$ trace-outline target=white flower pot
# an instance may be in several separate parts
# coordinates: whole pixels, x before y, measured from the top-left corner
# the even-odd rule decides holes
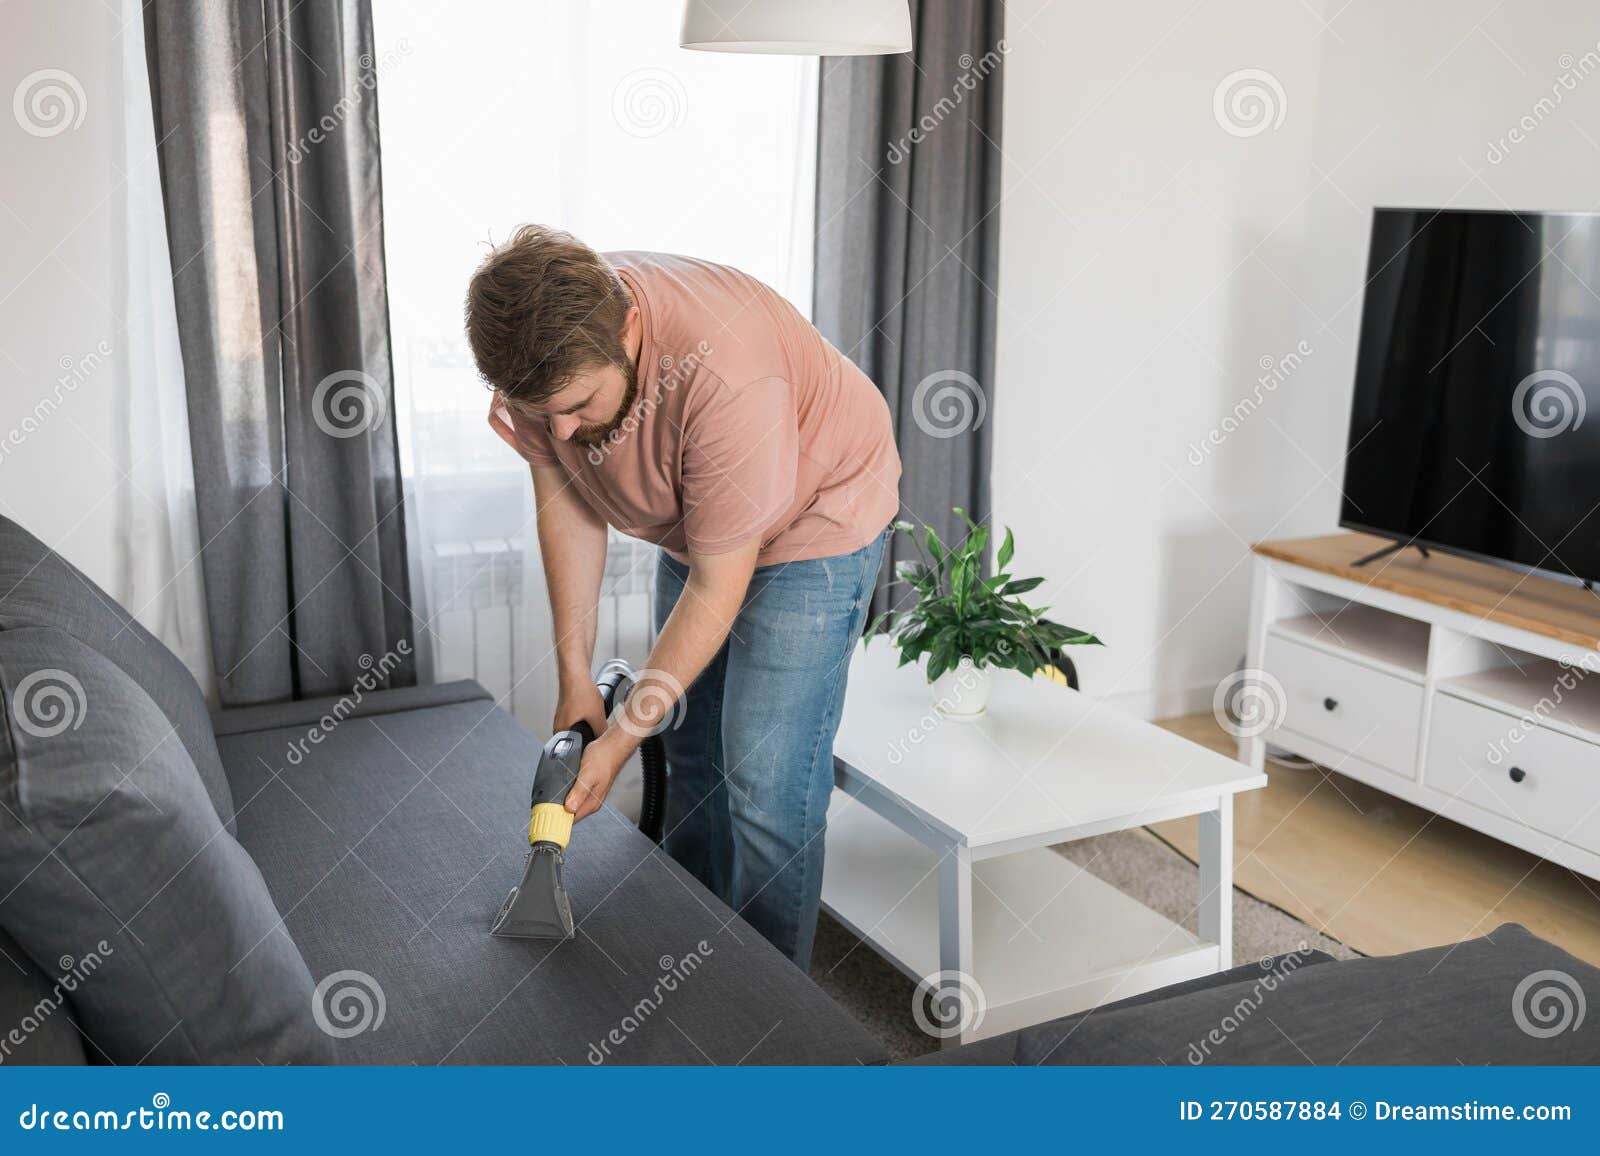
[[[964,657],[958,665],[929,683],[934,707],[941,714],[956,721],[980,718],[986,711],[994,672],[992,668],[976,668],[970,659]]]

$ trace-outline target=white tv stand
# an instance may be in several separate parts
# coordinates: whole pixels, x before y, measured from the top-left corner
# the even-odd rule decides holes
[[[1248,687],[1266,712],[1239,742],[1239,759],[1260,772],[1270,743],[1590,877],[1600,878],[1600,596],[1579,587],[1433,551],[1429,559],[1410,549],[1356,569],[1349,564],[1385,543],[1362,533],[1257,544],[1247,660]]]

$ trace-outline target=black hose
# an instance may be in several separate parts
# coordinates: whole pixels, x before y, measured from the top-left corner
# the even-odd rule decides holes
[[[663,739],[658,735],[650,735],[641,743],[640,752],[642,771],[642,800],[638,827],[653,843],[660,844],[664,830],[668,776]],[[632,692],[634,672],[626,660],[612,659],[603,666],[595,681],[608,717],[619,702]]]
[[[654,843],[659,844],[663,836],[668,782],[668,773],[663,740],[659,735],[651,735],[645,739],[640,748],[642,772],[642,800],[638,826],[641,832]]]

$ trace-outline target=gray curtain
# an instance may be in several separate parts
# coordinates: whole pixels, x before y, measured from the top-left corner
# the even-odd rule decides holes
[[[384,256],[371,12],[368,3],[342,0],[145,0],[146,43],[187,393],[210,633],[222,702],[234,705],[348,692],[362,678],[392,685],[415,682],[401,490],[395,431]]]
[[[994,1],[913,2],[914,51],[911,55],[828,58],[821,63],[813,318],[821,331],[875,381],[888,398],[904,468],[901,490],[903,517],[933,526],[942,536],[958,535],[957,505],[981,520],[989,512],[990,434],[996,305],[1004,5]],[[896,537],[893,558],[910,557],[910,545]],[[873,609],[886,606],[887,567]]]

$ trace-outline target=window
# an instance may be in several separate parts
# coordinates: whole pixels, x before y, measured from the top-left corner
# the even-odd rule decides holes
[[[548,621],[527,470],[486,427],[487,391],[475,373],[461,328],[466,281],[488,245],[528,220],[564,227],[599,250],[630,248],[676,251],[735,265],[784,293],[809,316],[817,63],[814,58],[695,53],[677,48],[679,6],[658,0],[600,0],[584,3],[508,0],[449,6],[415,0],[387,0],[374,8],[382,141],[386,253],[403,465],[413,504],[410,536],[436,678],[476,676],[537,730],[547,728],[555,690]],[[648,587],[653,551],[623,539],[613,542],[597,658],[617,653],[638,662],[649,645]]]

